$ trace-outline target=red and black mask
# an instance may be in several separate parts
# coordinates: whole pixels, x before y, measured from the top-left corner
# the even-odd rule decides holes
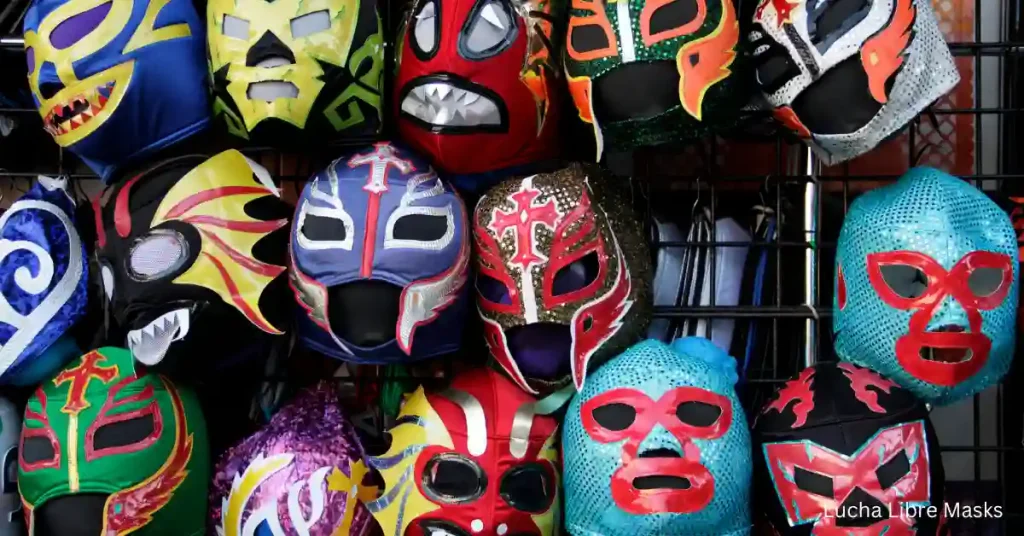
[[[400,31],[394,101],[400,136],[420,152],[429,156],[436,167],[447,173],[464,174],[483,173],[531,163],[555,157],[558,153],[557,128],[562,100],[560,90],[561,67],[558,41],[565,4],[559,0],[417,0]]]
[[[847,536],[911,536],[940,534],[941,516],[916,515],[923,507],[936,506],[941,513],[944,479],[937,441],[925,406],[908,391],[872,371],[849,363],[822,363],[806,369],[784,385],[757,418],[752,432],[755,449],[755,484],[764,503],[760,508],[780,535]]]

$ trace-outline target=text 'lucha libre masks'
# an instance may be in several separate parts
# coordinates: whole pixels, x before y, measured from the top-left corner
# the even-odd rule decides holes
[[[307,314],[300,315],[299,332],[304,342],[321,353],[348,361],[379,364],[418,360],[454,351],[460,346],[468,298],[467,280],[470,251],[464,203],[424,160],[386,141],[338,159],[308,182],[299,199],[292,231],[290,280],[298,301]]]
[[[599,159],[604,147],[617,151],[627,151],[637,147],[691,140],[710,132],[731,126],[748,97],[748,74],[739,51],[740,26],[733,0],[606,0],[572,0],[566,43],[566,70],[570,89],[581,119],[594,127]]]
[[[649,322],[650,260],[648,249],[626,198],[618,194],[596,168],[576,165],[558,171],[505,181],[492,189],[477,204],[474,219],[474,235],[477,252],[477,302],[491,354],[523,389],[536,394],[559,388],[571,380],[578,389],[582,386],[589,366],[596,366],[639,338]]]
[[[851,2],[836,0],[811,1],[795,0],[760,0],[755,11],[755,23],[749,37],[754,52],[758,84],[774,109],[775,117],[812,147],[828,165],[843,162],[867,152],[903,127],[923,110],[957,84],[960,77],[934,15],[931,0],[886,0]]]
[[[21,440],[18,480],[31,536],[86,536],[135,534],[139,536],[202,536],[205,524],[210,466],[205,423],[195,395],[162,376],[136,373],[130,352],[116,348],[102,348],[74,360],[58,374],[38,387],[26,405]]]
[[[209,106],[202,23],[190,0],[34,0],[25,16],[25,42],[30,87],[46,129],[61,147],[68,148],[80,157],[105,180],[110,181],[118,167],[177,142],[204,128],[209,122]]]
[[[564,22],[565,0],[417,0],[402,26],[395,100],[400,135],[445,172],[463,174],[493,171],[555,157],[559,150],[558,127],[562,102],[560,48]]]
[[[67,180],[40,176],[33,187],[0,216],[0,382],[32,386],[47,377],[80,352],[67,330],[85,313],[87,297],[87,265],[84,246],[74,225],[75,202],[67,192]]]
[[[938,446],[926,407],[908,391],[872,371],[847,363],[824,363],[806,369],[783,386],[757,417],[753,430],[755,453],[755,487],[768,521],[781,536],[932,536],[938,533],[941,516],[913,516],[914,508],[934,506],[941,512],[944,480]]]
[[[222,116],[230,133],[247,139],[254,135],[285,140],[301,130],[317,137],[374,135],[381,127],[381,96],[383,80],[384,47],[376,0],[210,0],[207,9],[210,66],[214,92],[214,113]]]
[[[596,370],[570,404],[562,436],[566,502],[566,527],[574,536],[653,536],[657,535],[738,536],[750,533],[749,489],[751,476],[750,441],[745,415],[734,389],[737,378],[735,360],[704,338],[677,339],[671,347],[653,339],[641,342]]]
[[[911,170],[894,184],[865,193],[851,204],[837,243],[834,327],[836,353],[843,359],[878,371],[931,404],[953,403],[999,382],[1009,369],[1014,354],[1018,288],[1017,240],[1009,216],[982,192],[962,180],[931,168],[922,167]]]
[[[391,447],[383,456],[371,459],[371,465],[380,471],[386,484],[383,496],[366,504],[387,536],[470,536],[477,534],[512,536],[550,536],[558,532],[560,507],[557,441],[557,423],[554,418],[535,414],[535,400],[497,372],[487,369],[476,369],[458,375],[446,390],[428,393],[421,387],[405,401],[395,427],[390,429]]]
[[[127,345],[138,362],[182,375],[200,377],[256,352],[266,352],[270,335],[279,335],[291,311],[281,305],[290,303],[285,272],[289,208],[280,198],[266,170],[232,149],[210,158],[186,157],[166,161],[104,193],[102,210],[97,206],[98,253],[103,284],[113,318],[126,333]]]
[[[360,501],[376,498],[373,487],[362,487],[362,479],[368,472],[355,431],[342,414],[332,384],[326,382],[302,394],[275,414],[268,425],[227,452],[216,468],[211,493],[211,527],[207,534],[225,536],[361,536],[368,531],[371,521],[370,515]]]
[[[26,533],[21,501],[18,488],[18,446],[22,426],[21,417],[16,407],[6,399],[0,398],[0,461],[2,469],[0,476],[0,536],[21,536]]]

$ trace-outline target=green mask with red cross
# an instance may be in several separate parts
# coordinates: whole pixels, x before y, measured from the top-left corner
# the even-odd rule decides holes
[[[195,395],[164,377],[137,372],[130,351],[117,348],[101,348],[76,359],[55,376],[38,387],[26,406],[19,455],[19,488],[31,536],[118,536],[133,533],[137,536],[193,536],[203,534],[210,467],[205,422]]]

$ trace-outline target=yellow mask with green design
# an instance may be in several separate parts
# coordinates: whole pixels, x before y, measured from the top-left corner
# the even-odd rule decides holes
[[[207,14],[210,66],[214,90],[214,111],[232,134],[247,139],[283,139],[305,131],[317,137],[355,137],[376,135],[381,129],[381,100],[384,47],[376,0],[209,0]]]

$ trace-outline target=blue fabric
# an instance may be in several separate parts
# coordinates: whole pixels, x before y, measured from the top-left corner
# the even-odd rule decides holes
[[[1009,369],[1014,353],[1018,289],[1017,241],[1010,218],[984,193],[962,180],[930,167],[913,168],[894,184],[865,193],[850,206],[837,245],[837,286],[834,321],[836,351],[841,359],[878,371],[931,404],[951,404],[999,382]],[[897,251],[926,256],[942,267],[935,281],[921,280],[917,291],[927,298],[926,302],[900,308],[885,301],[878,286],[892,284],[870,281],[868,255]],[[997,304],[980,307],[962,301],[946,290],[950,287],[977,300],[974,284],[986,283],[975,279],[976,251],[1000,258],[1012,280],[1000,289],[1007,295]],[[961,365],[924,360],[916,346],[944,327],[962,330],[962,340],[974,340],[977,348],[990,344],[987,359],[977,351]],[[945,276],[957,266],[971,269],[961,282]],[[839,303],[839,273],[846,286],[846,304]],[[999,292],[991,284],[980,284],[978,291],[989,294]],[[954,381],[939,382],[931,381],[945,375]],[[924,329],[913,329],[914,318]],[[980,323],[980,330],[971,324]]]
[[[128,24],[93,53],[74,58],[73,69],[78,80],[83,80],[128,62],[134,62],[133,70],[122,100],[101,125],[91,134],[67,147],[107,182],[113,180],[119,168],[142,161],[145,157],[186,138],[206,128],[210,121],[205,40],[205,31],[201,19],[190,0],[171,0],[161,7],[151,29],[145,28],[144,16],[151,8],[152,0],[134,0]],[[37,32],[40,26],[49,17],[57,9],[72,2],[68,0],[34,0],[25,16],[25,32]],[[161,40],[124,53],[130,40],[147,32],[182,23],[187,24],[190,35]],[[58,78],[56,66],[41,59],[59,51],[49,50],[35,51],[40,84],[65,84]],[[36,106],[41,106],[40,95],[33,93]],[[40,48],[52,46],[44,40]]]
[[[0,383],[13,382],[18,370],[25,369],[39,370],[29,362],[40,358],[84,313],[87,300],[87,266],[84,247],[74,227],[74,202],[67,192],[65,179],[42,178],[0,218]],[[69,356],[52,354],[43,358],[49,373],[63,365]],[[36,376],[40,372],[34,372],[28,376]]]
[[[750,437],[744,412],[734,388],[737,376],[735,360],[705,338],[688,337],[678,339],[670,346],[652,339],[637,344],[588,375],[585,385],[570,403],[563,430],[564,478],[566,525],[573,536],[587,535],[616,536],[658,535],[726,536],[748,534],[752,522],[749,507],[752,466]],[[680,424],[674,407],[659,413],[660,419],[635,446],[639,455],[657,449],[670,449],[683,458],[694,459],[696,449],[699,453],[699,463],[705,467],[713,480],[713,493],[706,505],[689,513],[660,511],[635,515],[622,508],[612,495],[612,478],[627,460],[624,448],[633,443],[633,439],[604,443],[597,441],[585,427],[581,413],[589,400],[616,391],[639,390],[654,403],[678,388],[697,388],[726,401],[731,417],[730,425],[717,438],[701,439],[669,431],[665,426]],[[638,415],[628,430],[632,434],[639,421]],[[726,412],[723,408],[717,419],[723,419]]]

